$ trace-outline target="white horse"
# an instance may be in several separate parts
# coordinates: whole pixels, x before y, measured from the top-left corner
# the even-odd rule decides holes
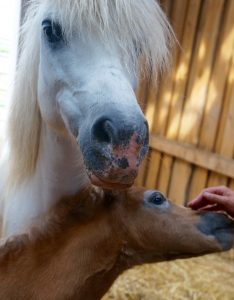
[[[171,32],[170,27],[158,4],[152,0],[32,0],[27,10],[27,15],[21,32],[22,40],[14,93],[9,118],[9,128],[4,155],[1,166],[0,183],[0,194],[2,218],[2,237],[7,238],[12,235],[29,232],[32,227],[43,224],[51,207],[60,197],[77,193],[90,179],[94,184],[109,188],[118,188],[132,185],[137,173],[139,165],[147,151],[148,145],[148,131],[147,124],[138,104],[134,92],[137,81],[139,55],[144,58],[146,72],[151,71],[154,75],[167,64]]]

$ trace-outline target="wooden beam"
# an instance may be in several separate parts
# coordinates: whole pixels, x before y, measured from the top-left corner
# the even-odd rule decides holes
[[[151,135],[150,140],[150,147],[153,149],[180,159],[187,162],[218,173],[229,177],[234,178],[234,160],[223,156],[218,154],[213,153],[209,151],[199,149],[191,145],[180,142],[167,139],[166,138],[154,135]]]

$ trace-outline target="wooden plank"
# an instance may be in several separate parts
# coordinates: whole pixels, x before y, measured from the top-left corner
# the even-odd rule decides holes
[[[231,65],[229,75],[227,82],[227,86],[225,96],[223,102],[224,107],[221,118],[220,124],[217,141],[215,147],[216,152],[221,153],[227,156],[232,157],[234,149],[234,140],[233,136],[234,120],[234,69],[234,47],[233,50],[232,63]],[[233,29],[234,31],[234,27],[233,25]]]
[[[189,143],[198,144],[199,132],[204,110],[210,78],[215,50],[218,29],[223,5],[224,1],[216,0],[206,0],[201,21],[199,33],[192,66],[192,70],[190,75],[187,100],[186,101],[179,132],[179,139]]]
[[[155,87],[151,87],[151,89],[149,93],[148,102],[146,110],[146,117],[149,123],[150,132],[157,132],[163,134],[165,133],[167,120],[170,104],[173,87],[174,79],[175,68],[177,63],[178,57],[179,49],[178,45],[175,45],[173,53],[173,62],[174,67],[166,77],[162,80],[158,94]],[[165,8],[168,14],[172,5],[172,17],[171,15],[172,25],[176,24],[174,29],[178,38],[180,38],[182,34],[184,24],[184,20],[186,12],[187,2],[180,3],[182,2],[179,0],[173,1],[167,1]],[[152,153],[150,160],[149,168],[147,172],[146,179],[146,187],[151,188],[156,187],[157,183],[158,174],[160,167],[161,159],[161,155],[158,153]]]
[[[152,130],[154,122],[155,115],[158,110],[158,102],[156,101],[157,95],[157,87],[152,84],[151,85],[148,92],[148,97],[147,104],[145,110],[145,116],[148,122],[149,127],[149,131],[152,132]]]
[[[225,10],[219,38],[218,37],[218,42],[217,53],[216,51],[214,66],[210,80],[207,98],[199,141],[199,146],[203,149],[211,150],[213,149],[216,137],[220,114],[222,109],[226,82],[229,71],[233,48],[234,40],[233,20],[234,14],[234,1],[229,1],[225,7]],[[206,186],[208,173],[204,168],[195,168],[190,185],[189,198],[193,198],[197,194]],[[223,184],[225,184],[227,179],[223,178],[223,176],[218,179],[217,174],[214,174],[214,178],[213,182],[208,182],[208,185]]]
[[[215,58],[214,69],[210,81],[206,104],[205,110],[205,114],[202,125],[202,130],[199,142],[199,145],[206,149],[210,150],[213,148],[221,110],[222,108],[226,82],[232,60],[234,41],[234,25],[233,21],[234,15],[234,1],[229,1],[224,15],[220,38],[218,40],[218,44],[219,44]]]
[[[154,82],[155,78],[153,78],[148,87],[147,94],[148,94],[144,111],[145,111],[145,115],[149,125],[149,130],[151,133],[153,127],[155,114],[157,112],[158,100],[157,102],[158,86],[158,82]],[[169,0],[162,0],[160,4],[166,15],[169,16],[171,9],[171,1]]]
[[[206,187],[207,179],[207,169],[197,166],[196,166],[192,172],[190,184],[188,192],[188,200],[196,197],[202,189]],[[199,175],[200,173],[200,177]]]
[[[142,110],[144,111],[147,104],[148,87],[148,83],[147,80],[144,75],[141,75],[139,82],[138,88],[137,89],[136,94],[138,101],[139,105],[140,105]],[[142,186],[144,185],[146,170],[147,166],[147,162],[148,156],[147,156],[142,163],[139,170],[137,178],[135,183],[136,183],[137,186]]]
[[[157,110],[157,104],[158,102],[156,101],[157,95],[157,85],[155,82],[151,82],[149,87],[145,79],[146,78],[142,77],[140,87],[138,88],[137,95],[138,100],[142,108],[145,112],[146,119],[148,120],[149,126],[149,130],[152,131],[153,126],[154,122],[154,118]],[[148,176],[148,185],[150,180],[151,182],[155,179],[154,176],[158,176],[155,174],[155,169],[151,169],[152,171],[151,173],[147,172],[147,168],[149,164],[148,161],[149,160],[151,155],[148,155],[147,157],[142,164],[140,168],[140,170],[136,182],[138,186],[143,186],[147,180],[146,176]],[[161,3],[163,9],[167,15],[169,15],[171,10],[172,3],[171,0],[162,0]],[[152,162],[152,165],[158,165],[158,161],[153,154]],[[156,159],[157,160],[155,162],[154,159]]]
[[[159,91],[157,99],[158,105],[158,111],[156,111],[152,132],[156,134],[165,134],[170,105],[175,81],[175,75],[178,63],[179,55],[181,54],[181,50],[179,44],[175,44],[173,49],[172,60],[172,69],[166,75],[161,82]],[[173,1],[173,8],[172,15],[170,20],[176,35],[177,39],[180,41],[182,38],[184,28],[188,2],[186,1],[181,2],[180,0]]]
[[[150,189],[155,187],[156,180],[160,163],[160,160],[161,154],[156,152],[157,151],[152,151],[151,154],[147,156],[146,161],[141,167],[140,173],[139,173],[138,177],[139,177],[137,182],[139,186],[143,186],[143,185]],[[156,102],[157,89],[153,82],[151,85],[148,91],[148,97],[147,104],[145,108],[145,116],[148,122],[150,133],[152,129],[154,121],[155,111],[157,111],[157,100]]]
[[[180,161],[184,161],[207,169],[224,175],[228,177],[234,178],[234,160],[212,152],[204,150],[199,149],[194,146],[189,144],[185,144],[181,142],[171,140],[161,137],[152,135],[150,139],[150,147],[160,152],[163,152],[169,155],[180,159]]]
[[[148,158],[148,155],[143,161],[141,164],[138,174],[137,179],[136,177],[135,185],[140,187],[144,186],[145,178],[146,174],[146,170]]]
[[[166,136],[171,139],[175,139],[177,138],[185,97],[184,98],[185,93],[190,62],[192,56],[192,52],[193,46],[200,6],[201,0],[193,0],[188,2],[188,4],[185,21],[184,30],[181,39],[181,47],[180,56],[178,62],[177,68],[174,75],[174,84],[173,91],[168,90],[168,93],[172,93],[170,105],[170,110],[168,118],[166,132]],[[168,173],[168,169],[161,167],[160,170],[158,186],[159,190],[167,190],[168,195],[169,182],[171,178]],[[172,168],[173,164],[173,158],[164,154],[163,161],[165,160],[168,168]]]
[[[159,172],[158,177],[157,187],[163,194],[168,195],[168,190],[170,182],[171,173],[173,161],[173,157],[166,154],[167,155],[162,155],[161,163]]]
[[[173,180],[173,184],[170,184],[170,188],[168,197],[174,202],[178,204],[185,204],[185,200],[187,199],[187,179],[188,181],[191,175],[191,168],[188,168],[187,164],[183,161],[177,160],[177,166],[179,166],[179,173],[174,173],[174,175],[172,179],[170,180]]]
[[[158,177],[159,168],[161,160],[161,153],[157,151],[152,151],[151,155],[149,159],[148,170],[147,168],[148,175],[146,178],[145,184],[144,184],[147,189],[154,189],[156,185],[157,175]]]
[[[216,0],[206,0],[204,4],[198,30],[197,40],[192,62],[190,75],[188,84],[187,97],[184,108],[179,131],[179,140],[193,144],[198,144],[200,126],[203,115],[203,111],[206,100],[208,83],[209,83],[212,66],[215,50],[216,41],[221,17],[222,9],[224,1]],[[190,179],[187,175],[191,173],[190,171],[191,167],[183,161],[176,161],[173,168],[171,184],[170,189],[175,190],[184,189],[186,186],[186,190],[179,192],[187,197],[187,185]],[[178,184],[177,176],[183,172],[187,176],[181,177],[181,184]],[[180,199],[184,202],[186,199]],[[186,167],[189,169],[185,172]],[[184,181],[188,182],[185,185]]]
[[[229,87],[228,89],[227,96],[230,99],[229,108],[226,115],[226,121],[224,129],[222,136],[222,142],[220,146],[220,148],[218,152],[227,156],[231,156],[231,152],[233,152],[234,150],[234,138],[230,138],[234,136],[234,84],[233,86],[234,78],[234,54],[233,56],[233,64],[231,73],[232,73],[231,77],[233,77],[233,81],[230,81]]]
[[[233,44],[232,62],[230,65],[230,70],[228,79],[226,84],[227,86],[225,95],[223,103],[224,108],[221,117],[220,127],[218,133],[218,137],[215,149],[216,152],[231,158],[233,157],[234,149],[234,137],[233,139],[234,133],[234,84],[233,86],[234,78],[234,46]],[[224,181],[223,177],[216,174],[211,174],[208,183],[211,186],[223,184],[226,185],[228,180]],[[234,31],[234,23],[231,30]]]
[[[178,134],[180,122],[183,106],[185,99],[185,93],[190,62],[192,55],[193,46],[197,23],[200,6],[201,1],[197,0],[193,0],[188,3],[190,3],[187,14],[185,24],[185,28],[181,44],[182,51],[181,54],[176,72],[175,77],[176,84],[174,89],[171,106],[168,124],[166,136],[171,139],[176,139]]]
[[[222,185],[227,186],[228,182],[228,178],[226,176],[222,175],[221,175],[218,173],[213,173],[213,171],[211,175],[210,173],[209,179],[207,185],[208,186],[212,187],[213,186],[218,186]]]
[[[234,180],[231,180],[229,186],[234,192]]]

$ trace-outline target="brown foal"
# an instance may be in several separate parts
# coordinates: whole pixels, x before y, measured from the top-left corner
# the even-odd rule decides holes
[[[6,300],[29,299],[37,299],[50,300],[65,299],[88,300],[100,299],[112,284],[119,274],[135,265],[196,256],[208,253],[226,250],[232,247],[234,239],[234,222],[225,215],[216,213],[199,213],[173,204],[157,191],[147,191],[143,189],[132,188],[126,191],[112,192],[90,187],[77,197],[62,200],[53,210],[50,220],[43,233],[33,232],[33,238],[26,236],[20,236],[9,242],[0,249],[0,299]]]

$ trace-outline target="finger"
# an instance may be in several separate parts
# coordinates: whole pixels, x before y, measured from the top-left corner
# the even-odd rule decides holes
[[[189,203],[189,207],[195,210],[203,208],[209,205],[218,204],[226,208],[227,205],[228,207],[228,200],[226,196],[223,196],[207,192],[204,192],[202,196],[198,199]]]
[[[206,199],[206,197],[204,197],[204,194],[208,192],[208,193],[220,195],[224,195],[228,188],[227,188],[224,186],[219,186],[215,187],[209,187],[205,189],[195,198],[189,202],[188,201],[188,206],[195,209],[201,205],[200,201],[201,202],[204,202],[204,199]]]
[[[188,204],[189,206],[194,204],[198,201],[201,201],[203,197],[203,194],[206,192],[214,193],[218,191],[220,187],[211,187],[207,188],[203,190],[202,191],[198,196],[190,201],[189,202]]]
[[[223,212],[227,213],[230,217],[234,218],[234,211],[231,211],[227,210],[222,206],[216,205],[212,205],[214,206],[209,206],[199,209],[200,212]]]
[[[201,196],[189,202],[188,205],[190,208],[195,209],[195,210],[200,208],[203,207],[204,207],[210,204],[210,201],[209,201],[205,198],[204,197],[202,194]]]
[[[222,208],[220,210],[224,211],[230,215],[232,217],[234,217],[234,207],[232,202],[228,197],[224,196],[217,195],[213,194],[205,193],[204,196],[207,199],[204,201],[211,203],[209,204],[214,204]],[[203,209],[204,207],[205,206],[201,207]],[[210,198],[210,199],[207,198],[211,197]]]
[[[206,191],[203,195],[204,199],[211,204],[218,204],[224,206],[224,207],[228,205],[228,198],[225,196],[214,194],[207,192]]]
[[[218,186],[214,187],[209,187],[205,189],[201,192],[202,196],[205,192],[213,193],[214,194],[223,195],[227,192],[228,188],[224,186]]]
[[[188,206],[190,207],[191,206],[196,205],[197,202],[202,201],[203,197],[203,190],[197,197],[188,202]]]
[[[197,209],[203,206],[209,205],[210,203],[204,196],[204,192],[205,194],[204,190],[199,196],[198,194],[198,197],[194,199],[189,202],[188,201],[188,206],[193,209]]]
[[[208,212],[209,211],[211,212],[224,211],[224,210],[223,206],[219,205],[210,205],[208,206],[207,206],[203,208],[200,209],[200,211],[204,211]]]
[[[224,186],[215,186],[213,187],[208,187],[203,190],[206,191],[213,192],[225,190],[227,188]]]

